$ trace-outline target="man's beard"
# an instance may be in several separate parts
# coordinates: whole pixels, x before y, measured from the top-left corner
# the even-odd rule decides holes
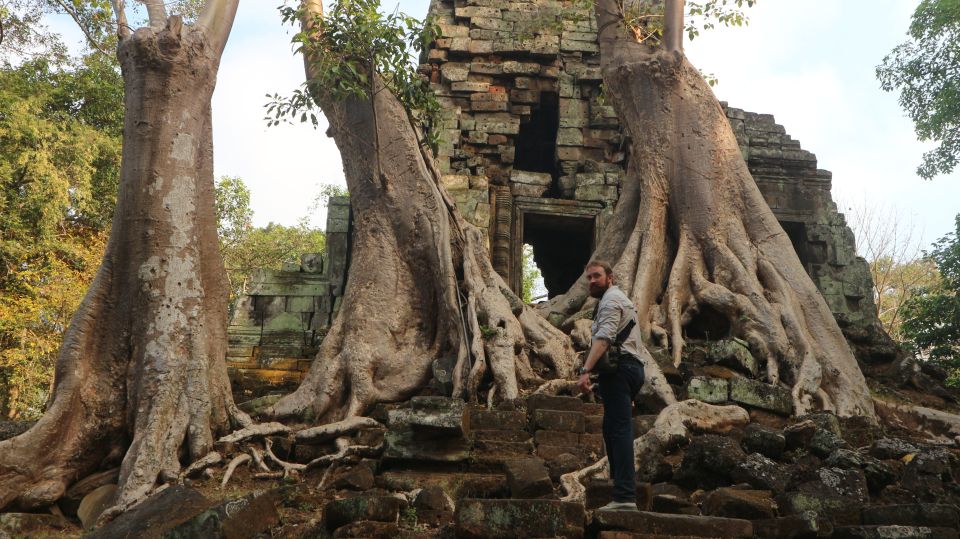
[[[601,298],[607,290],[609,286],[604,287],[598,284],[590,283],[588,286],[588,290],[591,297],[596,298]]]

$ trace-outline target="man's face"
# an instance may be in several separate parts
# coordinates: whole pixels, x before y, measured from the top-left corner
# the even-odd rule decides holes
[[[601,267],[597,266],[591,266],[586,269],[586,275],[588,282],[588,287],[590,295],[595,298],[600,298],[612,284],[612,276],[606,274],[605,270]]]

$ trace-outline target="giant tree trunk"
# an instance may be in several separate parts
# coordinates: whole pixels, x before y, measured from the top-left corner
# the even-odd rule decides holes
[[[629,167],[615,215],[594,256],[611,261],[622,286],[636,304],[645,338],[670,348],[676,365],[682,360],[683,328],[709,308],[726,318],[733,334],[748,341],[752,353],[766,365],[766,379],[772,384],[785,383],[792,387],[797,415],[813,409],[828,409],[842,415],[875,415],[863,374],[822,296],[804,270],[790,242],[751,177],[724,112],[700,73],[687,61],[680,47],[683,1],[669,0],[663,47],[653,48],[636,42],[626,28],[615,0],[599,0],[596,6],[605,92],[612,102],[630,139]],[[564,295],[553,299],[544,309],[548,314],[570,316],[582,310],[588,292],[581,282]]]
[[[481,232],[461,219],[450,197],[442,190],[431,157],[426,154],[403,106],[376,76],[373,99],[336,101],[314,86],[313,93],[330,124],[330,133],[340,150],[354,214],[350,270],[340,313],[324,341],[305,380],[295,392],[279,401],[268,413],[275,416],[300,416],[321,424],[365,413],[377,402],[401,401],[422,390],[432,375],[431,364],[438,358],[455,359],[454,394],[466,398],[477,398],[482,383],[492,381],[487,395],[509,400],[518,397],[521,387],[542,383],[545,378],[566,377],[573,373],[575,357],[569,338],[524,305],[492,268]],[[310,60],[305,62],[308,81],[315,78]],[[306,2],[308,8],[320,13],[319,2]]]
[[[210,101],[225,35],[212,39],[200,24],[185,28],[175,16],[165,24],[141,29],[121,40],[118,53],[125,82],[124,142],[118,203],[104,260],[65,337],[57,365],[52,404],[36,426],[22,435],[0,443],[0,508],[14,502],[27,509],[54,503],[71,483],[100,468],[120,465],[120,485],[115,507],[122,508],[148,494],[159,481],[175,480],[183,463],[210,452],[216,434],[249,421],[233,404],[225,364],[227,287],[225,273],[219,253],[214,206]],[[235,0],[218,19],[232,25]]]

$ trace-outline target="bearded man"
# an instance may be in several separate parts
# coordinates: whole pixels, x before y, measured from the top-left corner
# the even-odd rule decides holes
[[[642,342],[634,305],[622,290],[614,284],[613,270],[608,263],[594,260],[588,263],[585,270],[591,296],[599,299],[594,316],[591,347],[580,373],[578,386],[583,393],[592,391],[590,375],[607,351],[616,356],[616,369],[598,373],[598,391],[604,407],[603,435],[611,478],[614,484],[612,501],[599,510],[637,510],[633,441],[632,403],[644,382],[644,369],[641,358],[652,359]]]

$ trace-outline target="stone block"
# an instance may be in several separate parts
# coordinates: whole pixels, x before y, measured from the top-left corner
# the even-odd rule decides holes
[[[514,28],[514,22],[505,20],[499,17],[495,18],[479,16],[472,16],[470,22],[470,26],[473,28],[491,30],[510,32],[513,32]]]
[[[534,435],[534,439],[537,444],[564,446],[575,446],[579,444],[579,434],[572,432],[555,431],[549,430],[537,430]]]
[[[904,504],[864,507],[861,512],[863,525],[897,525],[960,528],[960,511],[956,505],[931,503],[921,503],[919,504]]]
[[[494,18],[498,19],[502,18],[501,10],[499,8],[486,6],[456,6],[454,13],[457,18],[470,18],[477,17],[489,19]]]
[[[925,527],[888,525],[890,526],[840,526],[835,528],[831,538],[836,539],[955,539],[959,536],[957,530]]]
[[[681,497],[669,494],[657,494],[652,497],[650,510],[657,513],[695,515],[700,515],[700,510],[698,506],[685,497]]]
[[[487,410],[471,407],[465,416],[466,420],[464,427],[468,433],[477,430],[525,430],[527,425],[526,416],[523,412],[511,411],[507,411]]]
[[[471,431],[470,435],[474,441],[493,442],[500,442],[523,443],[527,442],[531,437],[530,433],[525,430],[511,430],[487,429],[485,430],[477,430]]]
[[[579,146],[583,144],[583,134],[581,128],[571,128],[566,127],[558,129],[556,144],[559,146]]]
[[[115,519],[94,531],[86,537],[97,539],[105,539],[117,537],[135,537],[147,539],[159,538],[178,526],[187,522],[215,504],[193,488],[180,485],[175,485],[149,497],[144,501],[121,514]]]
[[[568,52],[576,52],[599,53],[599,44],[595,41],[580,41],[567,38],[565,34],[560,41],[559,48],[561,51]]]
[[[448,83],[458,82],[467,80],[469,75],[470,69],[469,65],[461,63],[448,62],[441,65],[440,70],[444,81]]]
[[[730,382],[730,399],[735,402],[757,407],[762,409],[789,416],[793,411],[793,404],[791,395],[788,389],[744,378],[732,378]]]
[[[381,522],[365,520],[350,523],[340,527],[335,530],[332,535],[333,539],[359,538],[384,539],[402,537],[398,524],[393,522]],[[308,533],[306,536],[311,537],[324,536],[318,534],[316,535]],[[420,521],[418,512],[418,524]]]
[[[578,147],[557,147],[557,157],[562,161],[579,161],[582,156],[582,149]]]
[[[459,81],[451,84],[451,90],[455,92],[486,92],[489,88],[490,84],[487,82],[467,81]]]
[[[504,469],[510,489],[512,497],[516,499],[531,499],[547,497],[553,497],[554,493],[552,484],[547,469],[542,460],[534,458],[510,460],[504,463]]]
[[[532,172],[514,169],[511,173],[510,181],[514,183],[518,183],[541,186],[549,186],[552,182],[552,176],[548,173]]]
[[[786,446],[786,439],[783,433],[770,427],[766,427],[757,423],[752,423],[746,427],[742,441],[742,445],[746,451],[759,453],[767,457],[774,459],[778,459],[782,454]]]
[[[611,201],[617,199],[618,191],[616,186],[598,185],[600,186],[587,186],[577,187],[575,191],[575,196],[576,200],[587,201]]]
[[[457,174],[445,174],[440,176],[440,183],[446,190],[462,190],[469,189],[469,176]]]
[[[0,513],[0,537],[7,538],[14,537],[18,538],[39,537],[38,532],[49,532],[50,529],[67,530],[74,527],[64,517],[51,514],[21,513],[7,512],[9,513]]]
[[[510,92],[510,100],[515,103],[526,104],[534,104],[539,103],[540,95],[538,91],[532,90],[512,89]]]
[[[446,37],[450,38],[457,37],[468,37],[469,28],[466,26],[456,24],[442,23],[438,23],[441,37]]]
[[[515,196],[519,196],[537,198],[544,196],[548,188],[547,186],[531,185],[527,184],[513,183],[511,185],[511,193]]]
[[[392,496],[359,496],[331,501],[324,506],[324,517],[328,530],[334,530],[349,523],[358,521],[397,522],[402,503],[400,499]]]
[[[820,537],[831,537],[833,530],[832,522],[813,511],[806,511],[796,515],[791,515],[779,518],[757,520],[753,522],[755,535],[759,539],[804,539]]]
[[[84,497],[77,510],[77,516],[80,520],[81,524],[84,529],[92,529],[96,523],[96,521],[103,511],[114,504],[115,496],[118,488],[116,484],[106,484],[95,489]]]
[[[533,394],[527,400],[527,413],[532,416],[537,410],[552,410],[581,412],[584,408],[584,402],[577,397],[555,396],[543,394]]]
[[[500,62],[494,62],[474,61],[469,64],[470,72],[479,74],[490,75],[497,75],[503,73],[503,64]]]
[[[554,500],[510,500],[462,499],[458,505],[455,515],[455,532],[457,537],[474,538],[557,537],[583,537],[585,517],[583,505],[578,503],[562,502]]]
[[[715,404],[726,402],[729,400],[729,383],[726,379],[703,376],[695,376],[690,379],[686,389],[688,398],[696,399],[703,402]]]
[[[539,409],[534,412],[533,417],[533,422],[536,427],[540,429],[576,433],[580,433],[584,432],[584,415],[579,412],[568,411],[548,410]]]
[[[703,502],[703,512],[708,515],[752,520],[759,519],[772,519],[775,515],[775,504],[769,490],[750,490],[727,488],[720,488],[707,495]]]
[[[504,112],[509,110],[509,103],[506,101],[489,101],[491,100],[483,101],[478,100],[476,101],[472,101],[470,105],[470,110],[477,112]]]
[[[323,253],[306,253],[300,256],[300,272],[318,274],[323,272],[324,267],[323,260]]]
[[[625,530],[637,533],[654,534],[673,536],[740,538],[750,538],[754,535],[751,521],[719,517],[684,515],[672,515],[641,511],[596,511],[595,516],[595,523],[600,530]]]
[[[587,172],[576,174],[576,187],[597,186],[605,185],[605,177],[603,173],[598,172],[592,173]]]
[[[757,360],[753,357],[746,342],[735,338],[730,339],[726,339],[711,343],[707,350],[706,356],[708,361],[712,363],[722,365],[730,368],[750,375],[756,379],[759,372],[759,368]]]
[[[501,134],[514,135],[519,133],[520,119],[513,117],[506,113],[479,113],[475,115],[475,130],[482,131],[492,134]]]
[[[502,63],[502,74],[527,75],[534,75],[539,74],[541,67],[539,63],[512,61],[506,61]]]
[[[390,429],[384,436],[384,448],[383,459],[388,462],[393,461],[408,462],[412,461],[453,463],[466,461],[470,458],[472,445],[464,438],[441,438],[425,439],[421,436],[417,436],[411,429],[404,429],[396,430]]]

